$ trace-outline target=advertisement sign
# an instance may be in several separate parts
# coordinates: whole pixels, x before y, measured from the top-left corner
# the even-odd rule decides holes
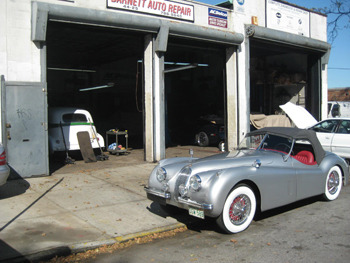
[[[211,25],[220,27],[227,28],[227,19],[228,15],[226,11],[223,11],[211,8],[208,8],[208,24]]]
[[[158,0],[107,0],[107,8],[111,8],[120,9],[124,10],[151,14],[175,19],[179,19],[189,21],[194,21],[194,8],[192,5],[188,5],[170,1]]]
[[[267,0],[266,9],[267,13],[266,18],[266,24],[268,28],[274,29],[304,36],[309,37],[309,20],[310,15],[308,11],[295,7],[285,4],[271,0]]]
[[[234,5],[234,11],[238,13],[244,14],[245,12],[245,8],[244,3],[245,5],[245,0],[235,0]]]

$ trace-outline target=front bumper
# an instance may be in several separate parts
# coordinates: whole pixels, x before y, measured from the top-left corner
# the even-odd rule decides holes
[[[153,201],[157,202],[161,204],[166,204],[166,200],[170,200],[171,196],[172,195],[168,192],[164,192],[159,190],[153,189],[147,188],[149,187],[144,187],[144,189],[147,193],[147,198]],[[213,208],[213,204],[199,203],[190,199],[183,198],[178,196],[177,200],[179,204],[180,203],[186,205],[190,207],[193,207],[205,210],[212,210]]]

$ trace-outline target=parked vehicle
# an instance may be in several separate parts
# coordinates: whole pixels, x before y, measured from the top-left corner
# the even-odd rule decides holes
[[[210,217],[216,218],[218,224],[222,230],[228,233],[236,233],[245,230],[253,220],[256,210],[264,211],[291,203],[308,197],[322,195],[324,199],[330,201],[337,198],[343,185],[347,184],[349,179],[349,167],[343,159],[333,153],[325,152],[320,144],[314,131],[295,128],[279,127],[269,127],[249,132],[236,151],[222,153],[204,158],[185,157],[165,159],[160,161],[150,175],[148,185],[145,189],[148,198],[158,203],[167,210],[179,208],[188,210],[190,215],[201,218]]]
[[[340,117],[344,118],[349,117],[350,119],[350,102],[340,101],[329,101],[328,104],[328,118]]]
[[[77,137],[77,133],[80,132],[85,131],[89,132],[92,148],[99,148],[99,143],[102,148],[105,147],[104,139],[101,135],[97,133],[94,124],[91,114],[88,111],[81,109],[66,107],[53,107],[49,109],[49,129],[48,133],[49,137],[49,146],[51,154],[58,151],[66,151],[66,147],[68,151],[76,150],[80,149]]]
[[[222,117],[215,115],[207,115],[201,117],[201,124],[199,128],[198,127],[197,132],[195,136],[195,143],[199,146],[204,147],[212,145],[214,145],[218,146],[220,142],[226,141],[225,140],[225,131],[224,120]]]
[[[8,165],[7,164],[6,152],[2,144],[0,142],[0,186],[5,184],[8,178],[10,173],[10,169]]]
[[[350,118],[331,118],[333,119],[328,119],[320,122],[308,129],[314,130],[317,134],[319,140],[324,149],[324,150],[332,152],[346,159],[350,159]]]
[[[350,159],[350,118],[332,118],[328,119],[318,122],[314,118],[308,111],[300,106],[295,105],[291,103],[289,103],[280,106],[289,116],[298,128],[306,128],[315,131],[320,142],[324,150],[332,152],[346,159]]]

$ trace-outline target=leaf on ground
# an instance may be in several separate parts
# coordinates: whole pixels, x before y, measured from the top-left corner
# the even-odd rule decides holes
[[[239,242],[235,239],[231,239],[230,242],[237,243]]]

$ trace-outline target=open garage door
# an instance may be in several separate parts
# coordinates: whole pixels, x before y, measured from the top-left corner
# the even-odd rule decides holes
[[[3,75],[1,79],[2,103],[2,117],[3,121],[2,134],[2,140],[7,152],[8,163],[11,168],[11,177],[27,177],[49,175],[48,167],[47,124],[47,98],[46,83],[36,82],[5,82]]]
[[[87,110],[91,114],[98,133],[102,135],[107,143],[106,132],[112,129],[123,131],[127,130],[129,138],[129,148],[136,149],[143,149],[143,82],[142,67],[144,34],[142,33],[112,28],[61,22],[49,21],[47,35],[47,75],[49,115],[52,107],[72,107]],[[50,158],[50,161],[55,161],[55,158]],[[75,158],[80,158],[78,154]],[[56,160],[61,163],[61,159]]]

